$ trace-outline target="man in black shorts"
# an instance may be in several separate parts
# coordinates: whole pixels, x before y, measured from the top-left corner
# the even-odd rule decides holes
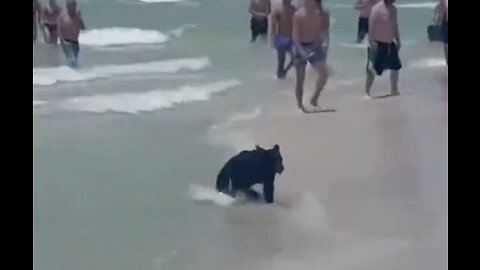
[[[270,4],[269,0],[250,0],[249,10],[249,14],[251,15],[250,23],[251,35],[251,42],[255,42],[258,36],[266,37],[268,30],[268,18],[270,11]]]
[[[442,41],[444,44],[444,53],[447,66],[448,66],[448,0],[440,0],[439,6],[440,4],[441,23]]]
[[[373,6],[369,20],[369,43],[368,54],[366,88],[365,90],[367,95],[370,96],[370,91],[373,84],[375,75],[382,75],[384,70],[391,70],[390,74],[391,88],[391,94],[395,96],[399,95],[398,84],[399,71],[402,66],[398,53],[401,47],[397,16],[397,9],[393,4],[396,0],[382,0]]]

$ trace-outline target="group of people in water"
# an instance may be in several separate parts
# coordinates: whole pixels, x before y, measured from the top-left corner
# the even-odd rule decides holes
[[[282,80],[293,65],[296,71],[296,80],[295,91],[298,108],[304,112],[310,112],[303,106],[303,92],[306,66],[309,62],[317,74],[314,94],[310,97],[310,103],[313,107],[317,107],[319,97],[326,84],[329,74],[326,64],[329,44],[330,18],[329,12],[324,7],[321,0],[303,0],[303,4],[296,7],[292,4],[292,0],[281,0],[282,4],[271,6],[270,0],[250,0],[249,11],[252,37],[250,41],[255,42],[258,36],[268,37],[269,42],[277,51],[277,77]],[[385,70],[390,70],[391,95],[399,95],[398,86],[399,71],[402,67],[398,52],[401,48],[401,41],[395,0],[356,0],[354,7],[359,13],[357,37],[356,42],[361,43],[368,35],[368,42],[365,93],[369,96],[376,75],[381,76]],[[448,65],[448,0],[438,0],[436,10],[436,22],[441,25],[446,61]],[[287,53],[290,57],[289,63],[285,66],[286,57]]]
[[[270,0],[250,0],[249,6],[251,37],[251,42],[255,42],[260,37],[264,39],[268,38],[270,45],[277,50],[277,78],[284,79],[290,68],[295,67],[296,75],[295,93],[298,107],[304,112],[308,112],[303,104],[303,92],[307,62],[311,65],[317,74],[314,92],[310,99],[310,104],[314,107],[318,107],[318,99],[328,80],[329,72],[326,64],[329,46],[330,18],[329,11],[324,8],[321,0],[303,0],[301,5],[295,7],[290,0],[282,0],[281,4],[271,6]],[[356,0],[353,7],[359,11],[358,28],[356,41],[361,44],[367,35],[369,44],[367,52],[368,61],[366,73],[365,93],[369,96],[376,75],[381,76],[385,70],[390,70],[391,95],[399,95],[398,84],[399,71],[402,67],[398,52],[401,48],[401,42],[395,0]],[[77,0],[66,0],[65,7],[60,7],[55,0],[49,0],[48,4],[42,5],[37,0],[33,0],[33,42],[37,41],[37,28],[42,31],[45,43],[55,45],[59,40],[68,64],[72,67],[78,66],[79,42],[79,34],[85,27],[81,14],[77,7]],[[439,0],[435,10],[435,21],[441,28],[445,59],[448,66],[448,0]],[[287,54],[290,59],[286,65]]]
[[[85,29],[85,25],[80,12],[77,8],[77,4],[76,0],[67,0],[64,8],[60,7],[55,0],[49,0],[48,4],[43,5],[36,0],[33,0],[33,43],[37,40],[38,27],[42,31],[45,43],[51,45],[57,45],[59,41],[62,47],[67,63],[72,67],[76,67],[78,64],[78,56],[80,49],[78,38],[81,30]]]

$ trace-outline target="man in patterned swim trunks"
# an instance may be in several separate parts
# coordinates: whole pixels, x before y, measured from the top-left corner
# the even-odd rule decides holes
[[[294,15],[293,22],[293,38],[295,49],[296,85],[295,90],[298,108],[304,112],[308,112],[303,105],[303,91],[305,76],[307,62],[311,64],[313,68],[317,71],[317,78],[315,87],[315,91],[310,100],[312,106],[317,107],[320,94],[326,84],[328,77],[328,73],[326,63],[327,50],[328,46],[329,26],[329,13],[323,8],[321,0],[305,0],[304,6],[298,9]]]

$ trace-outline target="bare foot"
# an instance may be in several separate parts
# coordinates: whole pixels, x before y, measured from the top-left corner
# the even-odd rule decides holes
[[[399,96],[400,94],[398,90],[393,90],[392,92],[391,90],[391,95],[394,96]]]
[[[313,95],[310,101],[310,104],[315,107],[319,106],[318,105],[318,97],[315,97]]]
[[[308,113],[308,112],[303,105],[304,104],[298,104],[298,107],[302,112],[307,113]]]

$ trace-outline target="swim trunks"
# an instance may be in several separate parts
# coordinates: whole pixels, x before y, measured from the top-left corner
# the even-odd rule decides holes
[[[368,57],[367,68],[367,73],[372,66],[377,75],[382,75],[383,71],[388,69],[391,70],[400,70],[402,66],[398,53],[398,49],[396,43],[393,42],[391,43],[376,42],[377,45],[375,49],[369,46],[367,53]]]
[[[69,66],[73,67],[77,67],[78,65],[78,56],[80,48],[79,45],[78,41],[74,41],[66,39],[65,39],[61,41],[61,45],[68,64]]]
[[[268,18],[256,18],[252,17],[250,21],[251,35],[251,41],[255,41],[258,36],[261,35],[266,35],[268,31]]]
[[[320,62],[324,62],[326,59],[326,52],[324,48],[320,42],[309,42],[307,43],[301,43],[301,46],[308,56],[308,59],[304,59],[299,52],[298,48],[296,48],[295,53],[295,65],[298,66],[304,66],[307,64],[307,60],[311,65],[314,65]]]
[[[274,42],[274,44],[277,50],[289,50],[291,49],[293,45],[293,39],[292,41],[291,37],[285,36],[281,34],[277,34],[275,37]]]

